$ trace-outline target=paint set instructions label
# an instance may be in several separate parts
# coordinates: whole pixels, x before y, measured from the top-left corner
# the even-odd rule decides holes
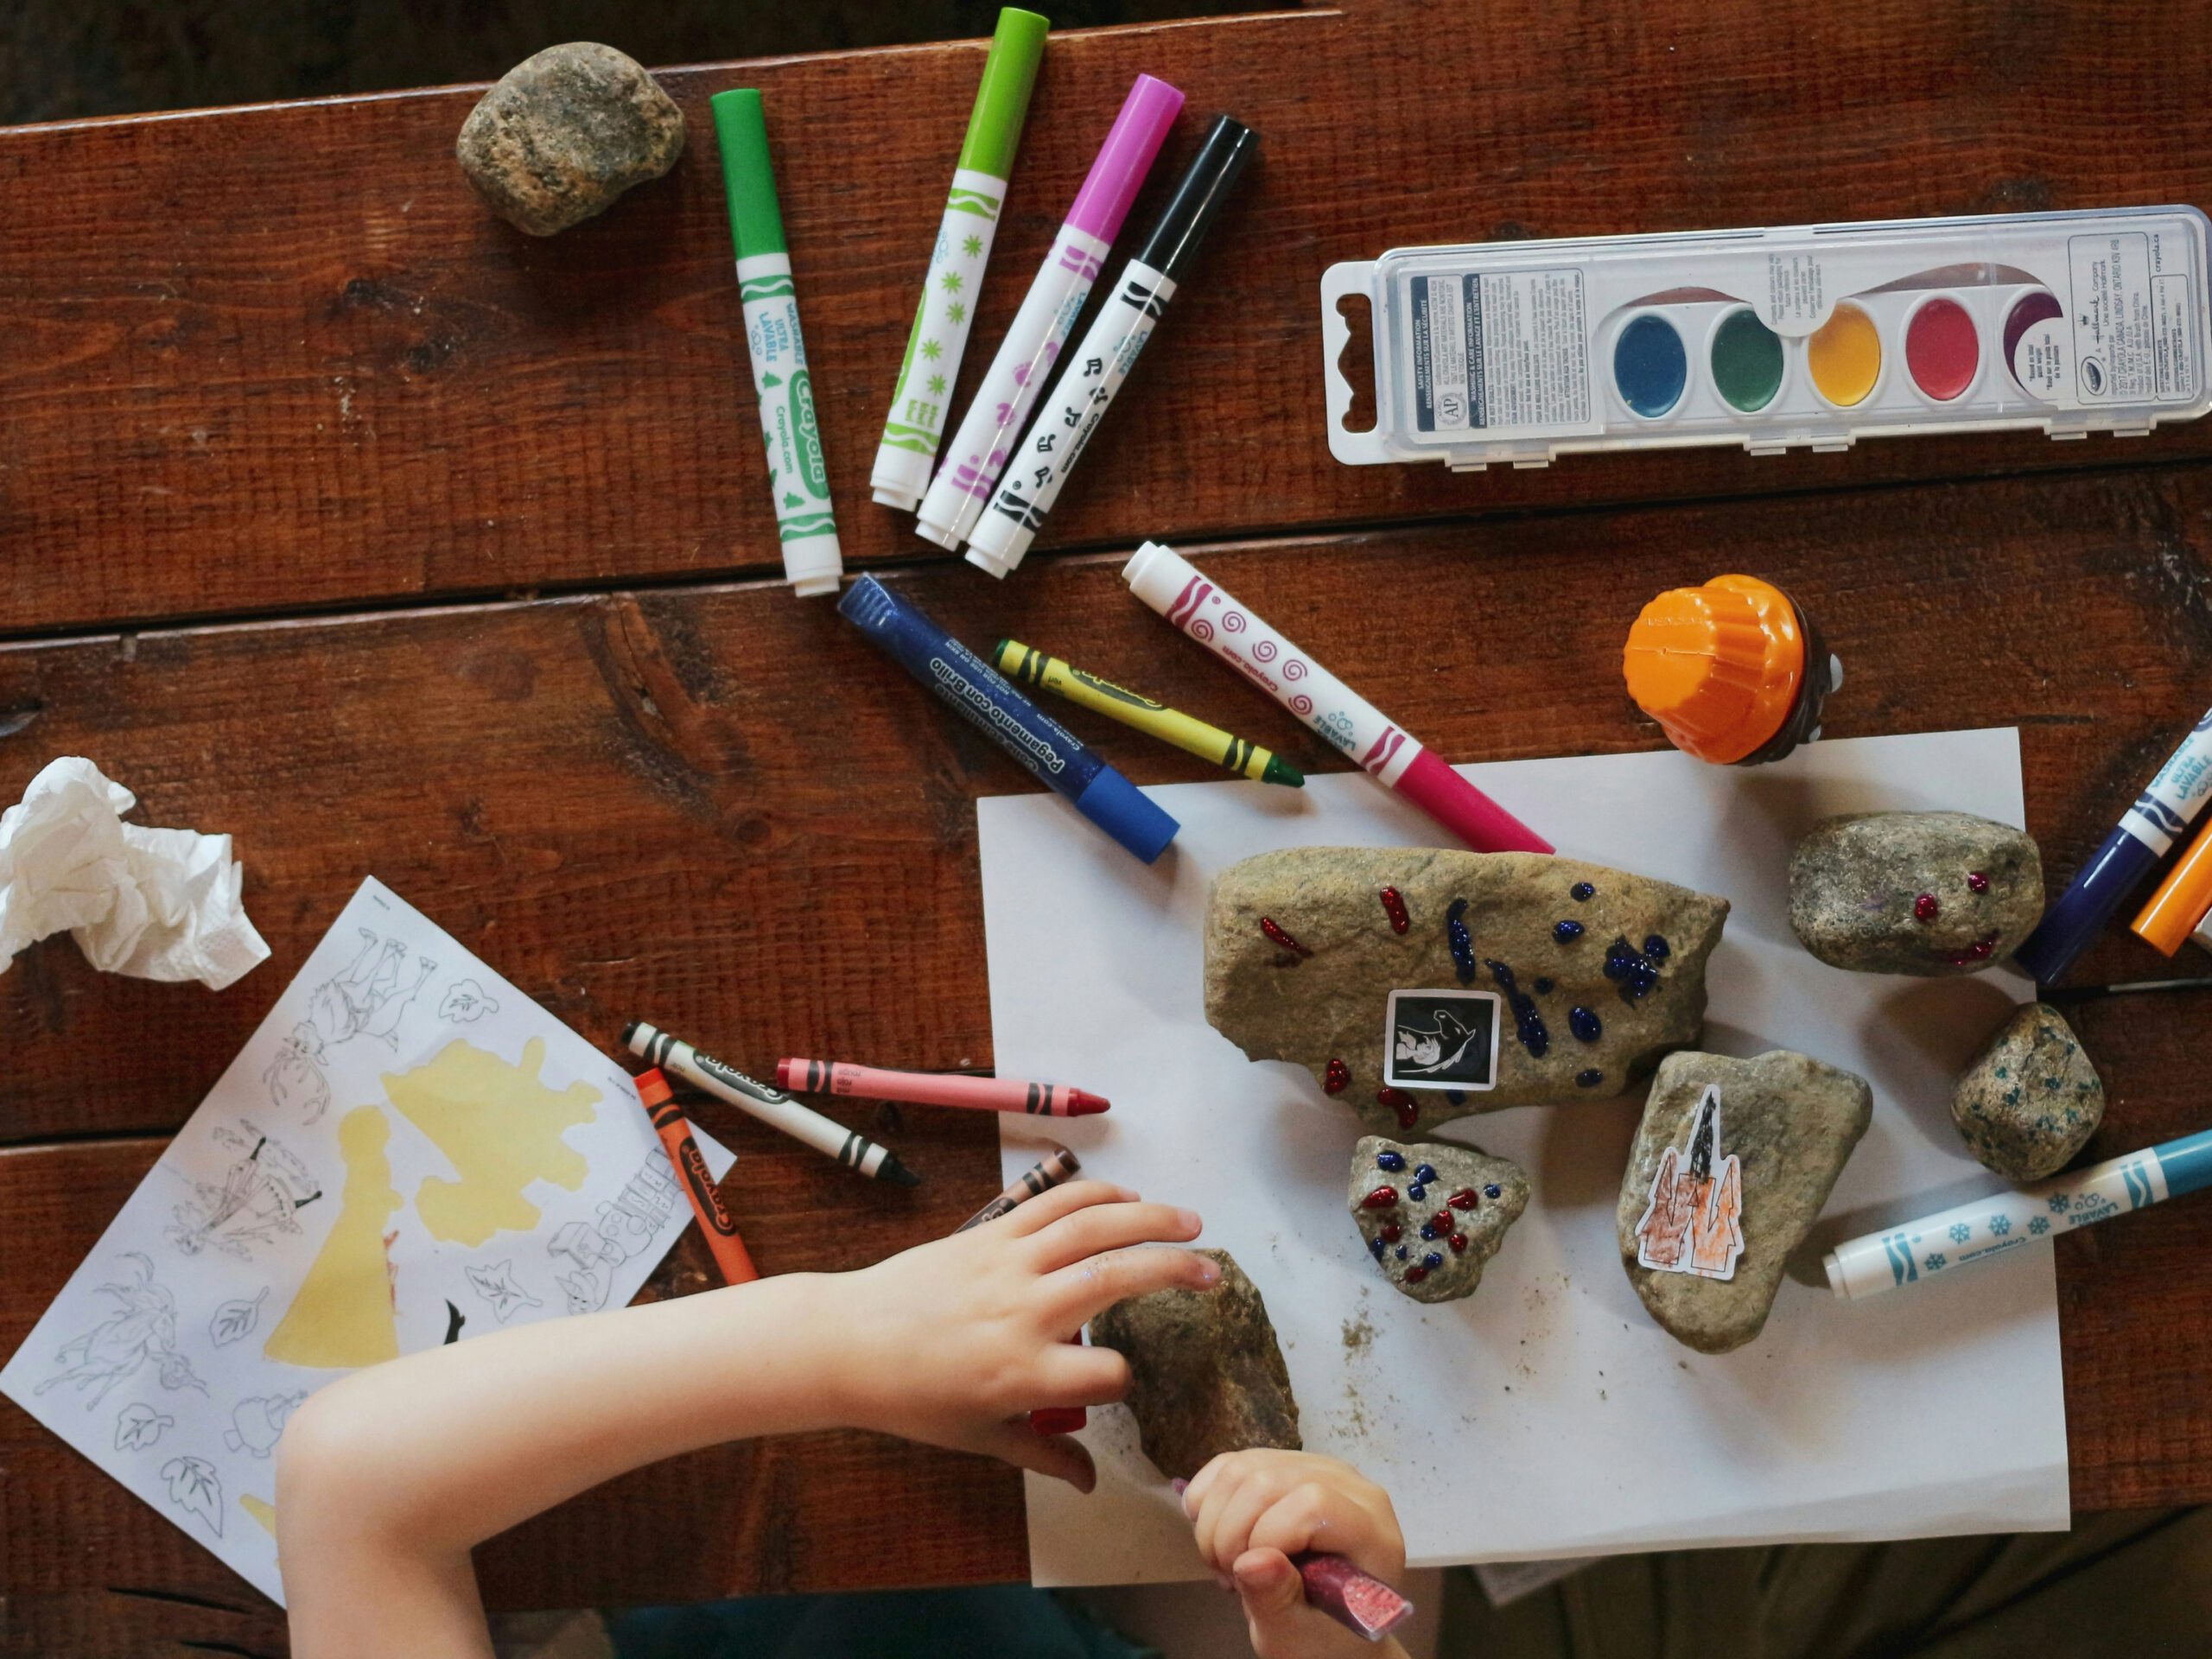
[[[1569,268],[1478,275],[1414,276],[1408,283],[1417,424],[1431,433],[1506,428],[1520,430],[1573,430],[1586,428],[1592,419],[1584,283],[1580,271]]]

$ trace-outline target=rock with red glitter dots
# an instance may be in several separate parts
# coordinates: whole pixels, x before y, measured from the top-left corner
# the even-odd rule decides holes
[[[1402,1293],[1421,1302],[1440,1302],[1465,1297],[1478,1288],[1484,1267],[1527,1205],[1530,1188],[1519,1166],[1471,1147],[1441,1141],[1396,1141],[1372,1135],[1359,1141],[1353,1154],[1349,1205],[1363,1243],[1377,1269]],[[1422,1172],[1426,1201],[1414,1208],[1413,1193],[1401,1185],[1414,1172]],[[1381,1191],[1391,1194],[1387,1206],[1373,1202]]]
[[[1582,1104],[1627,1092],[1670,1051],[1696,1043],[1702,1031],[1707,965],[1728,913],[1726,899],[1591,863],[1522,854],[1484,855],[1434,849],[1313,847],[1259,855],[1215,878],[1202,942],[1206,1018],[1249,1058],[1300,1065],[1370,1132],[1417,1138],[1471,1114],[1522,1105]],[[1564,941],[1558,923],[1566,918],[1584,931]]]
[[[1853,814],[1821,821],[1798,842],[1789,868],[1790,921],[1798,938],[1813,955],[1830,965],[1855,971],[1935,976],[1980,971],[2002,960],[2027,938],[2042,915],[2045,893],[2039,851],[2024,831],[1961,811]]]

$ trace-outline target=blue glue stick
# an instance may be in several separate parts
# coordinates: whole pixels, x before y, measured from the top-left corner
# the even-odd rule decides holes
[[[2212,712],[2206,713],[2014,955],[2014,960],[2044,986],[2058,982],[2141,880],[2152,870],[2212,798]]]
[[[1178,833],[1180,824],[1027,698],[977,654],[952,637],[912,601],[896,597],[872,576],[861,576],[846,589],[837,609],[874,643],[1002,748],[1122,847],[1147,864],[1155,860]]]

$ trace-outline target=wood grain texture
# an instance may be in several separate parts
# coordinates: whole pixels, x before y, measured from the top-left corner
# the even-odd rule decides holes
[[[0,131],[0,631],[766,571],[776,558],[706,98],[734,84],[765,88],[842,531],[854,562],[939,556],[868,499],[866,479],[982,48],[972,43],[668,72],[693,138],[675,173],[562,238],[536,242],[493,219],[466,188],[449,152],[475,88]],[[1318,276],[1329,263],[1420,243],[2212,199],[2212,154],[2193,139],[2212,35],[2148,0],[2038,10],[1887,0],[1807,16],[1749,0],[1622,7],[1530,0],[1411,11],[1370,0],[1334,10],[1058,35],[1048,52],[955,408],[980,374],[1124,89],[1141,69],[1179,85],[1189,108],[1130,226],[1138,234],[1212,111],[1234,111],[1262,133],[1262,158],[1166,322],[1123,412],[1107,422],[1044,540],[1071,547],[1656,498],[1803,491],[1874,480],[2126,463],[2212,453],[2212,427],[2056,447],[2033,434],[1872,443],[1849,454],[1759,459],[1714,450],[1569,461],[1553,471],[1453,477],[1439,466],[1346,469],[1329,458],[1320,421]]]

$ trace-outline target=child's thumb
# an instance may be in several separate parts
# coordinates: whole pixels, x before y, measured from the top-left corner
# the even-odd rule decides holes
[[[1256,1635],[1274,1625],[1303,1605],[1303,1586],[1300,1573],[1284,1553],[1272,1548],[1256,1548],[1246,1550],[1233,1564],[1232,1573],[1245,1611]]]

